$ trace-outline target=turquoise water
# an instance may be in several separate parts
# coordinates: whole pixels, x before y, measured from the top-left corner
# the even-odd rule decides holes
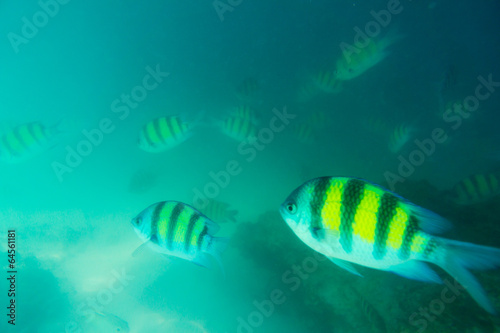
[[[499,196],[495,184],[500,178],[500,138],[497,129],[500,100],[499,3],[492,1],[298,1],[258,2],[246,0],[194,1],[93,1],[44,0],[22,4],[10,1],[0,3],[2,38],[0,136],[0,239],[2,332],[371,332],[499,332],[500,323],[463,290],[449,303],[441,298],[447,286],[413,281],[388,272],[361,268],[362,279],[336,266],[298,239],[280,216],[279,208],[285,197],[307,180],[322,176],[359,177],[381,185],[450,220],[455,227],[443,237],[500,248]],[[217,236],[231,238],[221,257],[224,274],[215,259],[210,269],[145,248],[133,253],[142,243],[130,222],[141,211],[155,202],[174,200],[201,207],[211,199],[221,206],[205,213],[222,227]],[[140,148],[138,141],[143,126],[154,119],[176,115],[189,127],[163,151],[155,153]],[[498,270],[474,272],[495,308],[500,311]],[[20,129],[32,122],[52,131],[31,147]],[[477,194],[466,189],[468,200],[456,200],[461,183],[469,178]],[[254,132],[226,126],[228,119],[247,122]],[[437,267],[440,278],[453,285],[453,278]],[[15,318],[9,316],[12,299],[15,304]],[[240,117],[238,107],[252,110]],[[226,212],[238,211],[233,221]],[[17,250],[9,259],[8,249]]]

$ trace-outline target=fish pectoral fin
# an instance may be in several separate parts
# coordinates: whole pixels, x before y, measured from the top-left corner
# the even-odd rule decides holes
[[[134,258],[138,256],[143,255],[144,252],[149,251],[164,253],[165,251],[164,249],[156,244],[156,239],[153,238],[146,241],[142,244],[137,247],[137,249],[130,255]],[[166,253],[167,255],[170,253]]]
[[[310,231],[312,235],[316,236],[317,239],[321,234],[321,236],[325,236],[336,237],[336,238],[340,237],[340,233],[339,230],[335,229],[317,228],[310,228]]]
[[[201,253],[195,258],[191,260],[194,264],[207,268],[211,268],[212,266],[212,264],[209,258],[205,253]]]
[[[389,268],[388,271],[390,271],[401,276],[411,279],[426,282],[438,283],[442,283],[441,279],[436,272],[429,267],[426,263],[420,261],[412,260],[402,264],[396,265]]]
[[[357,270],[354,266],[354,265],[349,262],[337,258],[331,257],[327,257],[331,262],[344,269],[348,271],[353,274],[363,277]]]
[[[145,252],[143,251],[148,251],[145,249],[149,247],[150,240],[149,242],[149,240],[145,242],[137,247],[131,255],[131,256],[135,258],[136,257],[141,255]]]

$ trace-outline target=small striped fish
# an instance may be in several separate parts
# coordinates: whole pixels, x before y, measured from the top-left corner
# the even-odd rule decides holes
[[[145,209],[134,218],[131,221],[136,232],[143,241],[154,250],[158,252],[188,260],[202,266],[209,267],[210,262],[206,254],[210,254],[220,263],[220,254],[225,248],[227,244],[227,238],[216,237],[212,236],[219,230],[219,226],[191,206],[177,201],[166,201],[153,204]]]
[[[462,205],[469,205],[487,201],[495,197],[500,194],[499,178],[495,174],[491,173],[489,174],[477,174],[464,179],[454,186],[453,193],[454,194],[452,200],[456,203]]]
[[[256,111],[254,109],[247,105],[242,105],[232,109],[230,113],[234,118],[248,119],[253,123],[251,124],[257,125],[259,121],[258,118]]]
[[[225,222],[236,222],[236,217],[239,211],[232,209],[228,203],[223,202],[212,199],[207,199],[207,200],[203,207],[197,205],[196,208],[208,217],[213,220],[220,223]]]
[[[408,142],[412,137],[414,133],[414,129],[406,124],[401,124],[396,126],[394,130],[390,136],[388,145],[389,149],[392,153],[398,153]]]
[[[300,123],[296,123],[294,127],[293,128],[293,132],[296,138],[300,143],[309,144],[316,142],[317,127],[313,126],[310,122],[302,122]]]
[[[280,212],[285,221],[302,241],[313,249],[327,256],[332,262],[349,271],[359,275],[352,263],[396,273],[405,277],[428,282],[442,282],[439,276],[424,263],[429,262],[441,267],[466,288],[475,300],[490,313],[496,313],[481,286],[467,269],[487,269],[500,266],[500,249],[445,239],[432,235],[443,231],[449,226],[449,222],[429,211],[413,204],[401,197],[379,186],[360,179],[341,177],[323,177],[308,181],[293,191],[281,206]]]
[[[223,133],[227,136],[238,141],[250,140],[256,137],[257,133],[257,127],[256,127],[253,119],[248,115],[246,116],[230,115],[223,120],[220,124],[220,127]]]
[[[55,142],[55,138],[60,132],[54,127],[47,127],[38,122],[32,122],[15,127],[0,137],[0,160],[9,163],[18,163],[37,155],[51,147]]]
[[[316,73],[318,74],[313,77],[313,81],[317,88],[326,93],[339,93],[342,89],[342,82],[337,79],[336,75],[335,70],[323,70]]]
[[[182,143],[192,136],[193,125],[184,121],[178,116],[164,116],[150,121],[143,126],[139,134],[139,138],[138,143],[140,148],[145,151],[152,153],[158,153],[172,148]]]

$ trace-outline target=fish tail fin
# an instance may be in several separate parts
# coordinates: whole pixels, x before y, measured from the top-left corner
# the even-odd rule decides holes
[[[443,254],[434,262],[446,271],[464,287],[482,308],[491,314],[496,315],[496,311],[490,302],[484,290],[480,284],[468,269],[475,270],[483,270],[492,269],[500,266],[500,249],[486,246],[482,246],[469,243],[439,238],[444,249]]]
[[[207,251],[217,262],[221,270],[224,279],[224,281],[226,276],[224,266],[221,259],[221,253],[225,251],[227,247],[229,242],[229,238],[225,237],[213,237],[212,240],[211,244],[208,249]]]

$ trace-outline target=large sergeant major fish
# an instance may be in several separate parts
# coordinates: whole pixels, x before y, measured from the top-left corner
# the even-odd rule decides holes
[[[429,282],[442,283],[440,277],[424,262],[430,262],[441,267],[466,288],[473,298],[489,313],[494,314],[494,309],[481,286],[468,269],[489,269],[500,266],[500,249],[446,239],[432,235],[445,230],[450,223],[432,212],[418,206],[379,186],[360,179],[344,177],[322,177],[308,181],[293,191],[281,206],[280,211],[283,218],[299,238],[310,247],[328,257],[332,262],[349,271],[359,275],[352,263],[381,270],[390,271],[408,278]]]

